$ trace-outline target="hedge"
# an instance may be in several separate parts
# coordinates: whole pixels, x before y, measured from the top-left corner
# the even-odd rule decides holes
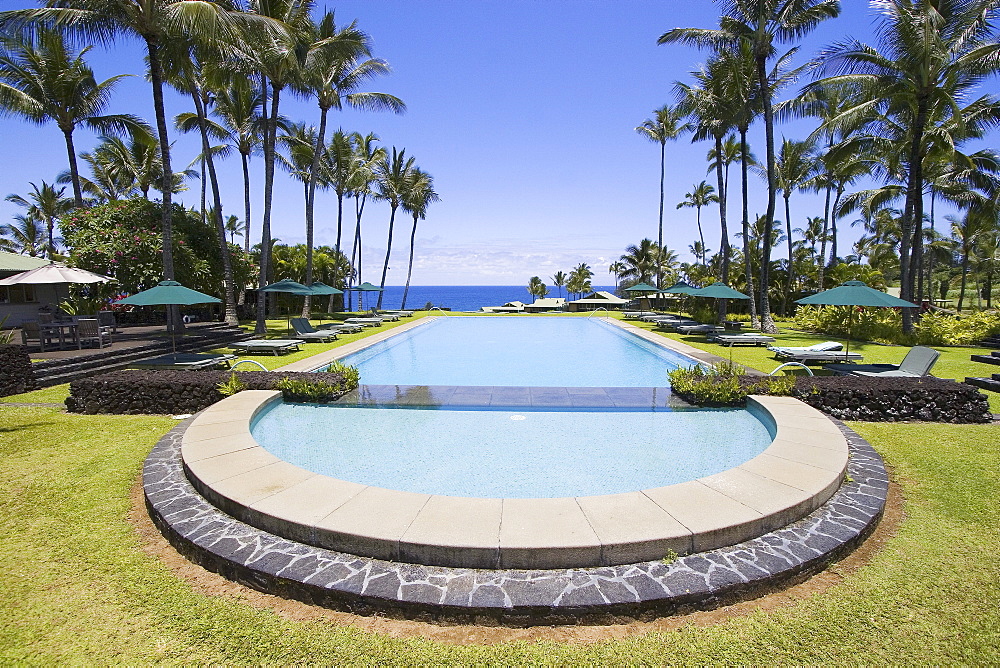
[[[817,376],[813,377],[797,377],[792,394],[806,403],[838,419],[865,421],[922,421],[952,423],[986,423],[992,420],[987,397],[974,387],[949,380],[929,377],[921,378],[838,376]]]
[[[250,390],[267,390],[278,389],[277,384],[284,378],[314,382],[321,381],[333,386],[341,385],[345,378],[339,373],[241,371],[215,370],[120,370],[73,381],[70,385],[70,395],[65,401],[69,412],[89,414],[181,414],[198,412],[224,398],[218,388],[219,384],[230,380],[233,374]]]
[[[13,344],[0,344],[0,396],[6,396],[23,393],[36,389],[36,384],[31,359],[25,346]]]

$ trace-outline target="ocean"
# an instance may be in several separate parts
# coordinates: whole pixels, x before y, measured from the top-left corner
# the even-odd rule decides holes
[[[499,306],[510,301],[521,301],[529,304],[533,298],[528,294],[526,286],[417,286],[411,285],[407,297],[406,308],[411,309],[423,308],[429,301],[432,305],[455,311],[477,311],[484,306]],[[386,286],[382,305],[384,309],[400,309],[404,286]],[[364,307],[373,306],[377,300],[377,293],[364,293]],[[550,286],[549,297],[568,297],[564,287],[560,296],[559,290]],[[594,286],[594,290],[614,291],[614,287]],[[354,309],[358,308],[355,294]]]

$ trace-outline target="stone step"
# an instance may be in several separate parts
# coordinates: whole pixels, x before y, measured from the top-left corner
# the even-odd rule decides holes
[[[1000,379],[977,377],[966,377],[965,384],[967,384],[984,389],[996,392],[1000,392]]]
[[[970,360],[983,363],[990,364],[1000,365],[1000,354],[996,353],[992,353],[991,355],[972,355]]]

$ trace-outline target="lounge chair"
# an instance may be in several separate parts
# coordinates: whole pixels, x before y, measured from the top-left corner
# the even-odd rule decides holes
[[[371,317],[375,317],[380,318],[387,321],[394,322],[400,320],[400,316],[394,312],[384,311],[376,311],[372,310]]]
[[[809,346],[800,347],[786,346],[768,346],[768,350],[773,351],[775,356],[779,358],[803,352],[819,352],[838,351],[843,350],[843,344],[835,341],[829,341],[821,343],[813,344]]]
[[[813,351],[804,350],[800,351],[788,351],[779,355],[780,358],[787,361],[794,361],[806,364],[817,364],[835,362],[850,362],[863,360],[863,356],[858,353],[835,350],[821,351]],[[841,366],[856,366],[852,364],[845,364]]]
[[[674,327],[675,330],[683,334],[697,334],[702,333],[709,334],[724,331],[725,328],[710,324],[689,324],[687,325],[678,325]]]
[[[237,355],[229,354],[217,354],[177,353],[136,361],[131,366],[137,369],[194,369],[227,368],[231,367],[231,361],[237,359]]]
[[[46,345],[55,347],[59,347],[59,338],[58,333],[48,329],[41,328],[38,321],[24,321],[21,325],[21,333],[22,345],[26,345],[31,341],[37,341],[41,352],[46,352]]]
[[[382,326],[383,319],[378,317],[351,317],[343,321],[347,324],[358,324],[367,327],[378,327]]]
[[[291,325],[298,337],[306,341],[315,341],[326,342],[336,340],[337,336],[336,332],[328,329],[318,330],[311,325],[307,318],[290,318]]]
[[[276,356],[280,353],[290,352],[299,350],[304,341],[295,339],[255,339],[231,343],[229,347],[235,351],[247,354],[252,353],[271,353]]]
[[[729,334],[720,333],[712,337],[710,335],[710,340],[713,340],[723,345],[733,346],[734,345],[767,345],[775,342],[774,338],[766,335],[753,333]]]
[[[823,367],[838,375],[853,375],[875,377],[904,377],[917,378],[929,375],[930,371],[940,356],[939,352],[930,348],[922,346],[914,346],[908,352],[899,365],[884,364],[862,365],[845,365],[831,364]]]
[[[363,331],[364,327],[361,325],[357,325],[335,322],[321,324],[316,328],[319,330],[331,330],[340,333],[355,333]]]
[[[623,315],[624,319],[637,319],[641,318],[645,316],[653,316],[658,315],[654,312],[646,311],[623,311]]]
[[[399,317],[413,317],[414,314],[413,311],[403,310],[383,310],[378,313],[385,314],[395,315]]]

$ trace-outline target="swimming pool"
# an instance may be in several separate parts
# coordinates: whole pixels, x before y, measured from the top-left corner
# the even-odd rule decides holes
[[[250,433],[272,455],[312,472],[361,484],[425,494],[489,498],[551,498],[615,494],[671,485],[718,473],[749,461],[770,445],[774,436],[758,417],[745,410],[580,411],[521,408],[516,410],[380,408],[341,407],[275,403],[255,420]]]
[[[345,357],[340,361],[359,368],[362,383],[392,385],[451,385],[569,387],[663,387],[668,385],[667,371],[696,363],[690,358],[645,340],[599,318],[565,317],[533,317],[515,318],[450,316],[441,317]]]

